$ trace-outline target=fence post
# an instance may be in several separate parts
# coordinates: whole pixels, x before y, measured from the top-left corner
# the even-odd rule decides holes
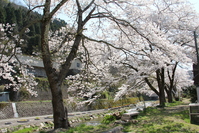
[[[17,118],[18,118],[18,115],[16,107],[16,103],[12,103],[13,113],[14,111],[14,117]]]

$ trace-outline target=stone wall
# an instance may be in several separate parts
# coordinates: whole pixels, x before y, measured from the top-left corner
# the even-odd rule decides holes
[[[34,101],[28,102],[30,101],[22,102],[16,102],[13,108],[12,102],[2,103],[0,103],[0,119],[6,119],[16,117],[16,115],[16,113],[19,118],[20,117],[41,116],[42,115],[52,115],[53,113],[52,108],[52,104],[50,100],[46,101]],[[94,102],[90,105],[86,105],[76,106],[78,105],[74,102],[67,102],[67,100],[64,100],[64,106],[67,107],[69,113],[72,112],[78,112],[92,110],[102,109],[113,108],[117,107],[128,106],[129,104],[133,104],[137,103],[137,98],[129,98],[131,99],[126,99],[120,100],[114,103],[113,100],[98,100]],[[12,109],[16,109],[17,114],[16,112]]]
[[[18,114],[19,117],[36,116],[43,115],[49,115],[53,114],[52,110],[52,106],[51,102],[34,102],[36,103],[32,102],[34,103],[16,103],[16,107]]]
[[[36,101],[51,100],[52,98],[51,92],[50,88],[48,88],[42,89],[37,87],[36,86],[35,91],[37,91],[38,96],[37,97],[33,96],[29,95],[31,94],[25,96],[25,97],[22,95],[20,96],[22,101]],[[63,99],[67,99],[68,96],[67,91],[67,86],[63,86],[62,89],[62,93]]]
[[[53,114],[52,107],[52,103],[50,102],[18,102],[20,103],[15,103],[16,107],[16,110],[18,114],[18,117],[25,117],[36,116],[47,115],[51,115]],[[0,119],[3,119],[14,118],[14,113],[11,101],[10,103],[0,103]],[[84,111],[88,110],[87,107],[88,106],[83,106],[80,108],[75,107],[77,106],[67,105],[66,102],[64,106],[66,106],[68,110],[68,112],[80,111]]]
[[[13,118],[14,116],[12,105],[11,103],[0,103],[0,119],[4,119]]]

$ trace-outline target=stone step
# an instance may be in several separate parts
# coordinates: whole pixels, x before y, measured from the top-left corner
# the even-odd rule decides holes
[[[127,121],[131,120],[139,115],[139,112],[135,111],[136,112],[131,112],[125,113],[122,115],[121,120],[126,121]]]

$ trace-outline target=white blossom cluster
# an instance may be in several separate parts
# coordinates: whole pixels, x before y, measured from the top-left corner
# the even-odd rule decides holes
[[[151,93],[152,92],[145,82],[145,78],[148,78],[157,89],[158,85],[156,81],[156,71],[162,68],[166,71],[171,73],[173,70],[176,63],[188,64],[195,62],[194,57],[195,52],[193,47],[194,43],[193,36],[193,31],[198,29],[198,15],[192,9],[191,5],[186,0],[150,0],[146,1],[140,0],[87,0],[69,0],[59,11],[58,13],[64,13],[66,16],[68,27],[64,27],[53,33],[50,30],[49,39],[49,48],[55,62],[61,65],[66,59],[71,50],[75,37],[81,33],[77,33],[79,16],[77,16],[80,11],[78,11],[79,8],[86,9],[81,18],[84,20],[89,19],[84,26],[81,30],[82,40],[77,53],[77,58],[81,59],[83,65],[82,72],[78,75],[67,77],[69,85],[68,91],[73,92],[75,97],[87,97],[89,100],[94,99],[100,96],[100,92],[105,90],[112,85],[118,85],[118,92],[116,95],[115,100],[117,100],[126,94],[129,94],[134,92],[147,93]],[[176,85],[179,90],[184,86],[192,83],[187,76],[186,72],[178,66],[177,68],[175,80]],[[32,7],[45,4],[43,0],[39,0],[35,1],[31,1],[30,4]],[[54,7],[62,0],[53,0],[50,5]],[[165,82],[169,84],[168,76],[165,76]],[[10,47],[14,48],[16,46],[11,44]],[[3,50],[4,45],[0,46]],[[87,19],[87,15],[91,15]],[[9,52],[8,48],[5,52]]]
[[[19,55],[21,54],[21,50],[20,47],[17,47],[17,44],[19,44],[23,42],[23,40],[19,39],[19,35],[15,34],[14,31],[15,25],[13,24],[14,25],[5,24],[7,25],[0,24],[0,30],[1,28],[0,35],[0,52],[1,50],[0,57],[0,80],[5,87],[7,89],[11,88],[15,91],[21,90],[19,89],[23,87],[26,88],[28,92],[29,91],[31,95],[37,96],[37,92],[35,91],[34,90],[34,86],[38,84],[34,81],[34,75],[30,73],[27,72],[28,61],[25,62],[25,60],[23,63],[19,61],[18,57],[15,55]]]

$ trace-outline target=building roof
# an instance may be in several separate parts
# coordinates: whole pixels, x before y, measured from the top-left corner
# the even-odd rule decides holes
[[[44,68],[44,65],[42,60],[36,57],[21,55],[17,55],[18,58],[22,63],[27,64],[31,66],[36,67]],[[53,63],[53,65],[57,70],[59,66],[58,63]]]
[[[44,68],[44,65],[42,60],[36,57],[29,56],[23,55],[17,55],[17,57],[22,63],[27,64],[31,66],[36,67]],[[72,63],[70,69],[79,69],[81,68],[81,64],[80,64],[79,68],[77,68],[75,63],[82,63],[80,59],[76,58],[72,61]],[[56,69],[59,69],[59,63],[54,62],[53,65]]]
[[[44,67],[43,61],[41,61],[41,60],[34,57],[22,55],[17,55],[18,59],[23,63],[27,64],[31,66],[38,67]]]

